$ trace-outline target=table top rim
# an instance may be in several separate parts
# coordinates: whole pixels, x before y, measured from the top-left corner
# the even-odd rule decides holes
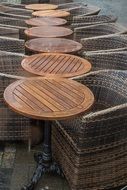
[[[60,37],[58,38],[63,37],[69,36],[73,34],[73,30],[70,29],[63,26],[48,26],[46,25],[45,27],[43,26],[32,27],[27,29],[26,28],[24,32],[25,34],[25,35],[29,37],[42,38],[49,38]],[[52,30],[57,30],[58,28],[59,32],[63,30],[63,31],[67,33],[63,34],[59,34],[58,36],[54,34],[51,34],[49,36],[47,35],[48,36],[45,35],[41,36],[41,34],[37,35],[36,32],[33,34],[32,35],[32,30],[39,30],[39,28],[42,32],[44,28],[45,31],[46,27],[48,29],[52,29],[50,30],[51,32],[51,33],[54,31]]]
[[[49,15],[45,17],[57,17],[55,18],[60,17],[58,18],[70,16],[70,12],[63,10],[55,9],[57,10],[50,10],[40,11],[36,11],[31,14],[34,16],[40,17],[44,17],[46,16],[41,16],[36,13],[41,13],[39,14],[48,12],[51,13],[55,13],[53,12],[58,13],[56,12],[60,13],[64,13],[62,15],[58,16],[54,16],[50,15],[52,16]]]
[[[74,108],[75,113],[72,113],[73,109],[70,109],[70,113],[69,111],[67,114],[63,112],[63,116],[61,116],[61,112],[58,112],[56,115],[56,112],[53,112],[53,114],[47,114],[48,116],[45,115],[46,112],[43,112],[43,114],[40,114],[38,111],[38,115],[36,110],[36,113],[29,112],[27,113],[23,110],[20,108],[20,109],[15,106],[15,101],[14,104],[12,100],[13,98],[12,93],[18,85],[24,83],[22,82],[38,80],[42,81],[43,80],[48,78],[46,77],[32,77],[30,78],[24,79],[16,81],[11,84],[5,89],[4,94],[4,99],[6,103],[11,109],[17,113],[18,113],[27,117],[40,120],[62,120],[76,117],[82,115],[87,112],[88,112],[91,107],[93,106],[94,102],[94,96],[92,92],[89,88],[84,85],[81,84],[76,81],[69,79],[62,78],[56,77],[52,77],[47,79],[50,80],[52,80],[57,79],[68,82],[72,85],[74,83],[78,86],[81,91],[85,93],[86,92],[88,92],[84,95],[86,95],[84,99],[85,99],[85,103],[83,105],[83,102],[82,104],[77,106],[76,109]],[[82,106],[83,108],[83,110],[81,110],[80,106]],[[84,105],[85,104],[86,106],[85,108]],[[11,88],[11,92],[10,90]],[[9,97],[8,95],[9,93]]]
[[[58,5],[45,3],[44,4],[40,3],[41,4],[37,3],[35,4],[31,4],[25,5],[25,9],[34,10],[36,11],[41,10],[54,10],[58,8]],[[48,7],[44,9],[44,6]],[[43,6],[42,8],[40,7]],[[38,6],[39,6],[39,7],[38,8]]]
[[[24,58],[21,63],[21,65],[25,71],[26,70],[28,72],[29,72],[38,76],[47,77],[51,77],[53,76],[67,78],[71,78],[75,77],[82,76],[90,71],[92,67],[92,64],[87,60],[78,56],[70,54],[60,53],[38,53],[40,54],[35,54]],[[29,67],[28,68],[29,63],[29,59],[36,58],[40,56],[43,55],[41,56],[50,55],[54,55],[59,56],[57,55],[63,56],[75,58],[82,62],[82,63],[85,67],[84,71],[83,68],[80,72],[78,71],[79,72],[76,71],[75,73],[69,72],[71,73],[64,73],[56,74],[52,74],[47,72],[46,74],[46,72],[42,74],[33,70]]]
[[[62,18],[54,17],[54,18],[53,17],[35,17],[35,18],[32,18],[28,20],[25,20],[25,22],[26,24],[34,27],[34,26],[62,26],[62,25],[65,25],[67,23],[67,20]],[[32,24],[32,22],[31,22],[32,20],[37,20],[40,19],[40,20],[46,18],[53,20],[56,19],[56,20],[61,21],[61,24],[58,23],[58,24],[53,24],[53,25],[50,24],[47,24],[47,25],[36,25],[36,23],[35,24],[34,23]],[[63,22],[63,23],[62,23]]]
[[[33,52],[46,53],[47,53],[47,51],[37,50],[34,49],[29,47],[28,44],[29,43],[32,41],[35,41],[33,42],[40,40],[38,41],[45,40],[47,41],[48,40],[52,41],[50,40],[58,40],[56,41],[60,40],[66,42],[64,41],[68,42],[72,42],[73,44],[77,44],[79,47],[76,49],[72,51],[68,51],[68,52],[67,51],[63,52],[53,52],[51,53],[70,53],[75,52],[81,50],[83,46],[82,45],[82,44],[76,41],[70,39],[62,38],[33,38],[35,39],[31,39],[25,42],[25,47],[29,50]]]

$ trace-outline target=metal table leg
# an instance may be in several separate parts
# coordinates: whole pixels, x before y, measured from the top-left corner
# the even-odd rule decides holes
[[[63,176],[62,170],[59,167],[57,163],[53,162],[52,158],[51,143],[51,127],[52,123],[49,121],[45,121],[44,132],[44,140],[42,153],[37,153],[39,154],[34,155],[35,160],[37,163],[36,171],[34,173],[30,183],[27,185],[21,188],[21,190],[34,190],[34,189],[36,186],[41,177],[47,172],[53,172],[58,174],[59,175]]]

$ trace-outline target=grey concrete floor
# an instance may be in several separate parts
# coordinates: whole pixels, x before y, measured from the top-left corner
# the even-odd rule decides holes
[[[127,26],[127,0],[73,0],[76,2],[83,2],[98,6],[99,8],[100,6],[101,10],[100,14],[112,14],[118,17],[118,22],[126,26]]]

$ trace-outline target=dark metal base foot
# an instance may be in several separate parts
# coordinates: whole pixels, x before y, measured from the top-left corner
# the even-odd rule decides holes
[[[49,173],[50,172],[55,173],[63,177],[64,177],[64,175],[62,171],[56,162],[49,162],[51,163],[47,162],[47,163],[42,160],[43,156],[42,154],[36,154],[34,157],[38,164],[37,165],[36,171],[35,171],[31,180],[30,184],[28,184],[28,185],[21,188],[21,190],[34,190],[35,187],[40,179],[45,173]]]

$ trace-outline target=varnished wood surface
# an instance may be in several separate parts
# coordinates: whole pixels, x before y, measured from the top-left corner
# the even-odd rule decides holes
[[[35,53],[45,53],[43,52],[47,53],[51,52],[52,53],[72,53],[77,51],[81,49],[82,48],[82,44],[79,43],[75,41],[67,39],[61,38],[35,38],[37,39],[28,40],[25,44],[26,49]]]
[[[32,18],[28,20],[25,21],[25,23],[29,26],[56,26],[65,25],[67,22],[65,19],[52,17],[35,17],[37,18]]]
[[[65,119],[80,115],[81,114],[85,113],[93,105],[94,101],[94,97],[92,92],[85,86],[75,81],[69,79],[59,78],[40,78],[36,77],[34,78],[17,81],[13,83],[7,87],[4,93],[4,97],[7,104],[14,110],[19,113],[29,117],[42,120],[42,119],[47,120]]]
[[[70,13],[62,10],[48,10],[46,11],[36,11],[32,13],[33,16],[42,17],[60,17],[58,18],[66,17],[70,15]]]
[[[45,37],[43,38],[48,37],[62,37],[69,36],[74,32],[71,29],[63,27],[53,26],[43,26],[39,27],[33,27],[25,30],[25,35],[30,39],[35,38],[39,38],[43,37],[41,38]]]
[[[43,10],[53,10],[58,8],[58,5],[48,4],[28,4],[30,5],[26,5],[25,8],[28,9],[36,11]]]
[[[23,60],[21,64],[24,69],[29,72],[38,75],[48,77],[56,76],[59,77],[64,77],[69,78],[77,76],[80,76],[90,71],[91,67],[91,65],[88,61],[77,56],[72,55],[68,54],[50,53],[41,53],[43,54],[38,54],[27,57],[24,59]]]

